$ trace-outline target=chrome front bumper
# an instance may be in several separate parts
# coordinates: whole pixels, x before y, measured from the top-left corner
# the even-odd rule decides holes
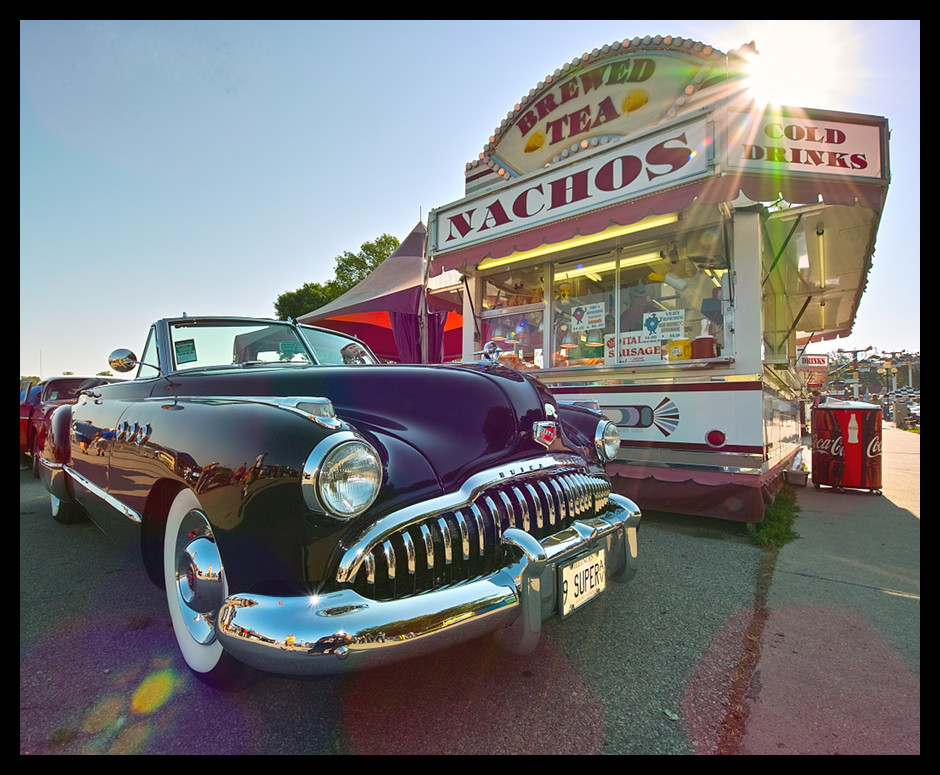
[[[542,621],[557,612],[556,567],[561,563],[602,548],[607,551],[606,570],[608,579],[628,581],[635,575],[637,564],[637,530],[642,516],[634,503],[623,497],[611,493],[608,507],[596,517],[579,521],[540,542],[520,529],[510,528],[503,533],[502,542],[518,549],[519,558],[510,566],[483,577],[399,600],[379,601],[366,598],[351,589],[316,596],[284,598],[240,593],[228,598],[220,609],[215,631],[223,647],[242,662],[268,672],[292,675],[328,675],[383,665],[460,643],[491,632],[503,646],[517,653],[529,653],[539,642]]]

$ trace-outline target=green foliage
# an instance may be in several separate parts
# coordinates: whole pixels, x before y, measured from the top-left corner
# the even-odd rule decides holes
[[[774,501],[765,512],[764,520],[756,525],[755,529],[750,533],[751,541],[756,545],[764,547],[780,547],[800,537],[793,529],[795,518],[800,509],[797,503],[796,491],[791,484],[785,483],[777,495]]]
[[[283,320],[290,318],[297,318],[323,306],[339,296],[343,292],[337,292],[335,282],[323,284],[310,282],[293,291],[288,291],[280,294],[274,304],[277,318]]]
[[[274,303],[277,319],[298,318],[329,303],[360,282],[398,248],[400,243],[396,237],[387,234],[383,234],[373,241],[363,243],[358,253],[345,252],[335,258],[335,277],[324,283],[310,282],[295,290],[282,293]]]
[[[360,252],[355,254],[345,250],[341,256],[336,257],[335,284],[344,292],[362,280],[386,259],[395,250],[399,247],[399,240],[391,235],[383,234],[372,242],[363,243],[360,248]]]

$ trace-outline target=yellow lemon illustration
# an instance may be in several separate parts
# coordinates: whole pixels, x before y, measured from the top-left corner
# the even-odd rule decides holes
[[[523,151],[526,153],[530,153],[539,150],[543,146],[545,138],[541,132],[535,131],[528,140]]]
[[[647,104],[649,100],[648,96],[643,90],[631,90],[626,96],[622,105],[622,110],[627,113],[637,110]]]

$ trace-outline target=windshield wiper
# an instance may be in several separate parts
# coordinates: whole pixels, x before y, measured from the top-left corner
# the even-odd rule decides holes
[[[239,368],[244,368],[256,366],[280,366],[284,365],[291,366],[301,366],[310,365],[310,361],[276,361],[254,360],[249,360],[234,364]]]

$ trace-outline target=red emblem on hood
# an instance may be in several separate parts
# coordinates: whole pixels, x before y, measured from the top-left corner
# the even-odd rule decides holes
[[[548,447],[554,442],[557,437],[557,427],[555,421],[540,421],[533,424],[533,433],[535,440],[546,447]]]

